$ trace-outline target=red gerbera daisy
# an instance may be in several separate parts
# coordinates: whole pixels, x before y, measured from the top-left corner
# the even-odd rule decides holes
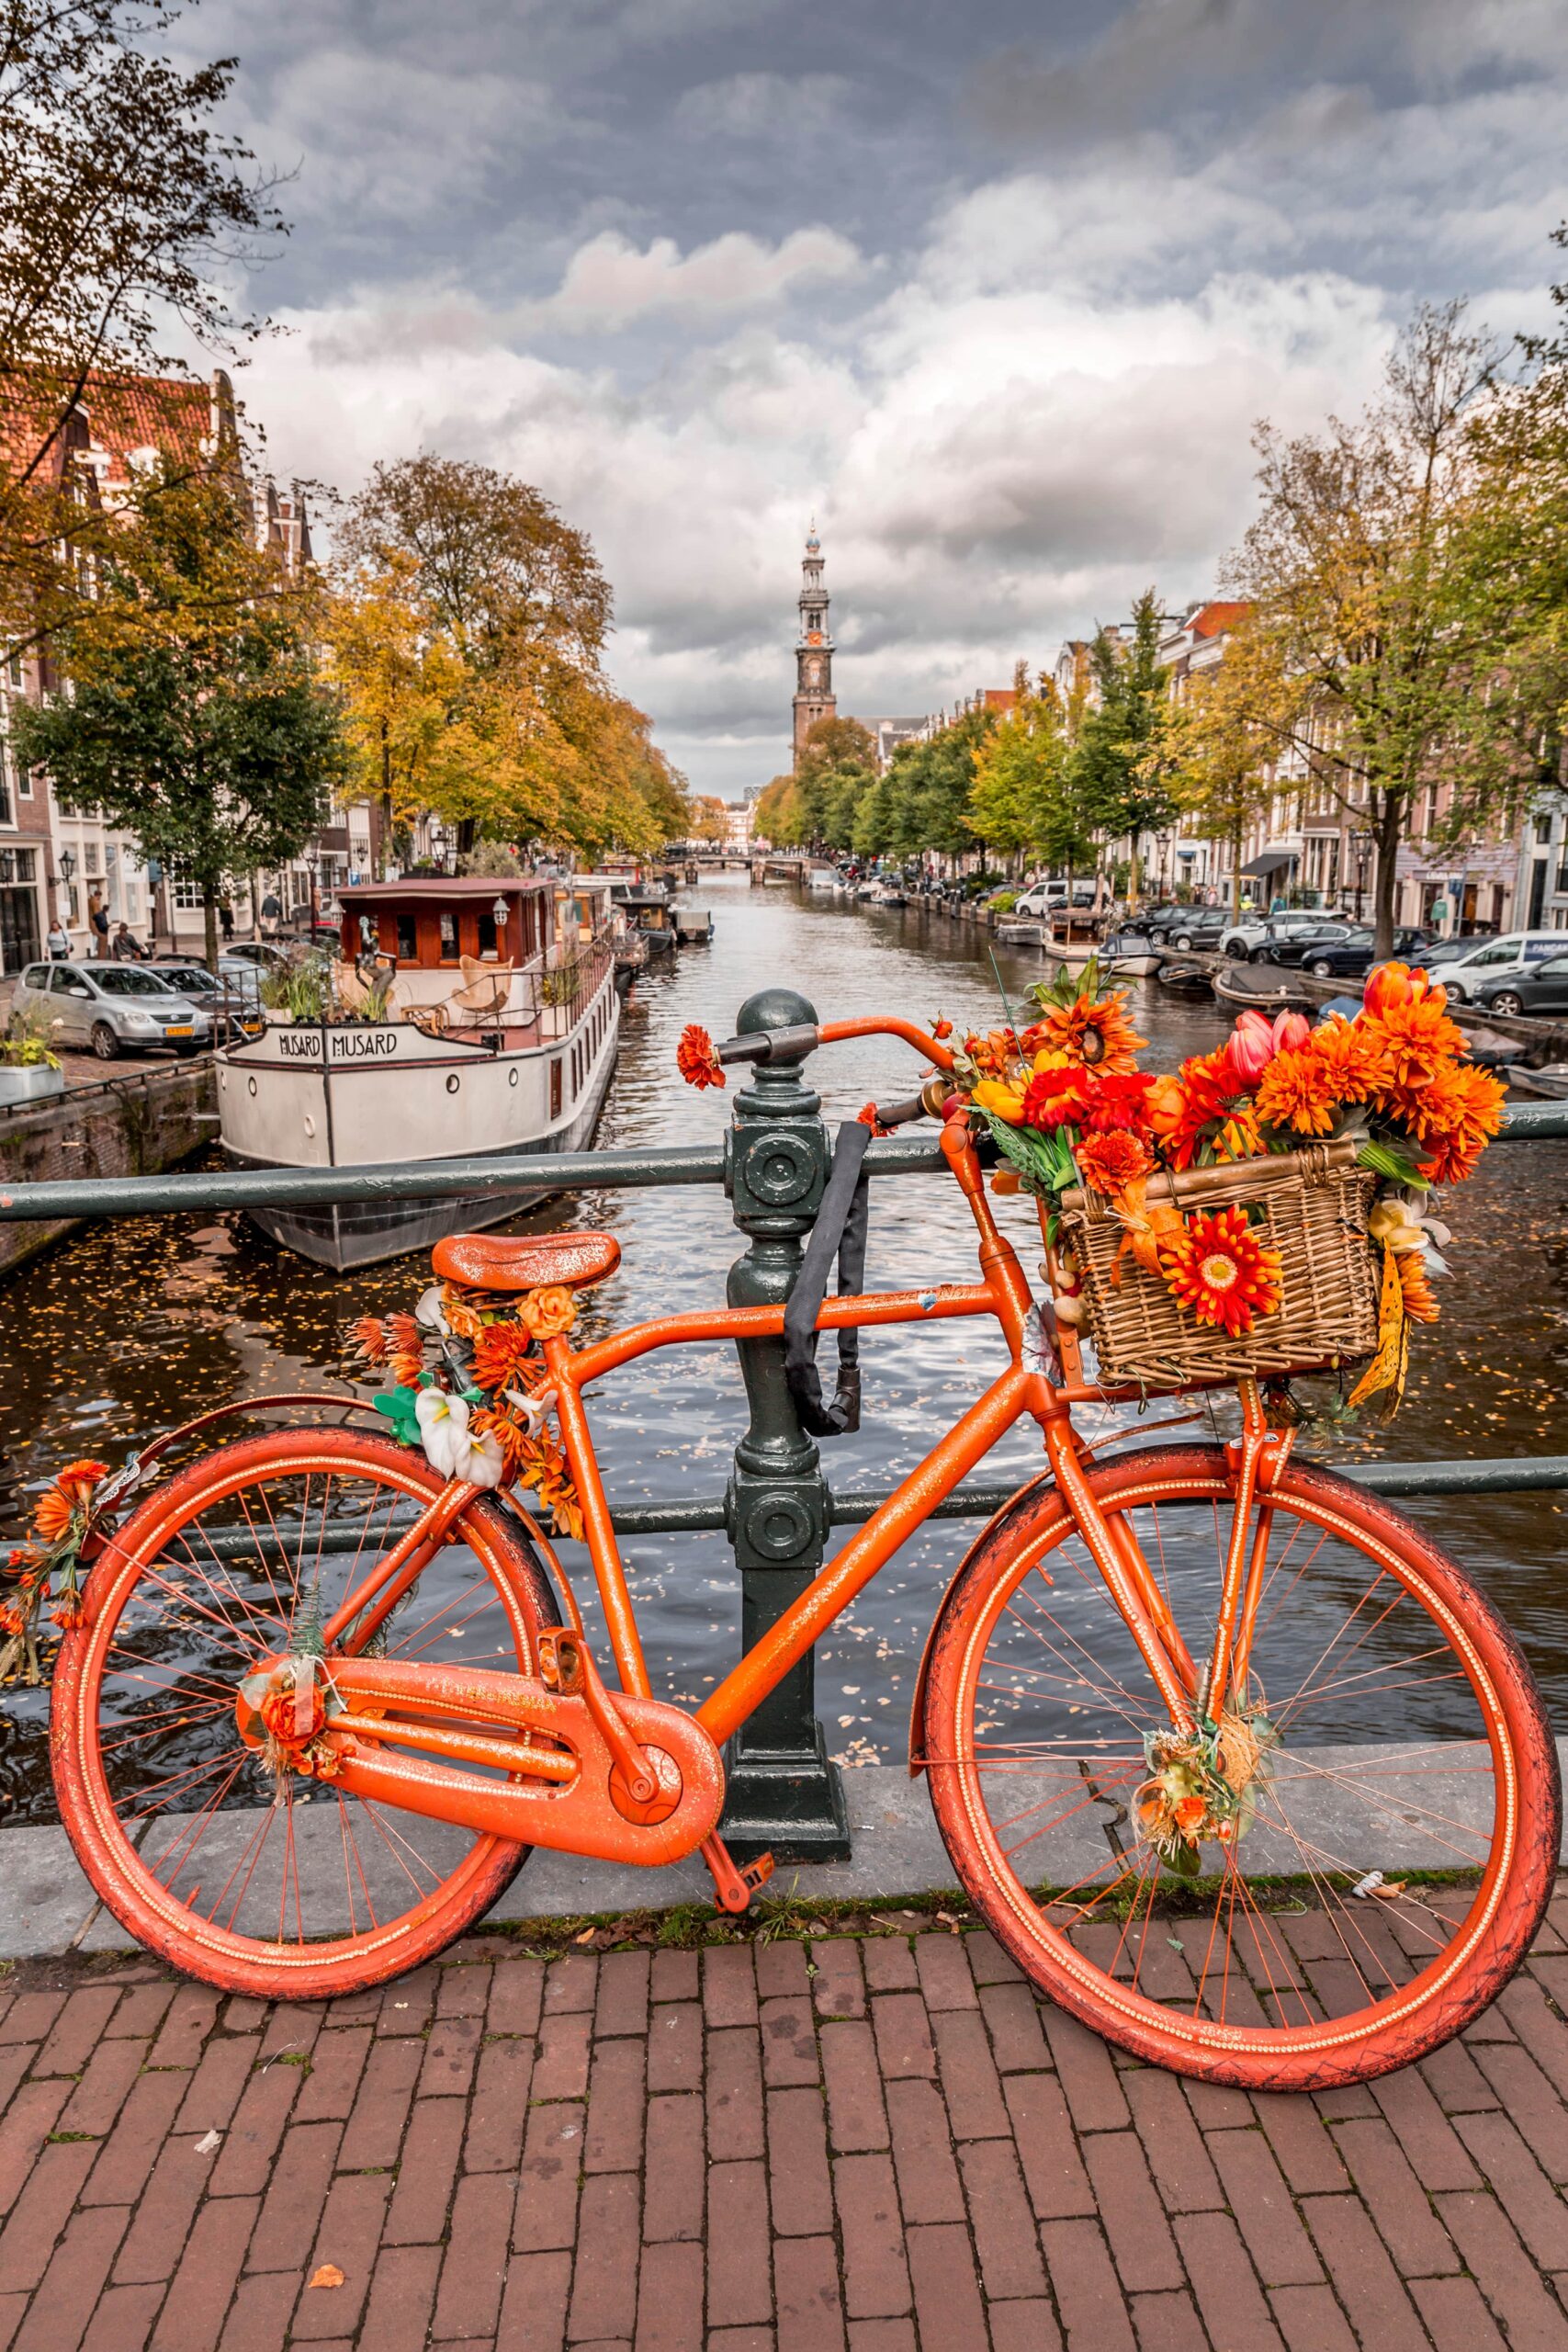
[[[1279,1307],[1283,1271],[1279,1251],[1258,1239],[1241,1208],[1231,1206],[1211,1213],[1197,1212],[1186,1219],[1182,1235],[1167,1243],[1161,1250],[1162,1272],[1177,1300],[1200,1321],[1223,1328],[1234,1338],[1249,1333],[1256,1315],[1271,1315]]]

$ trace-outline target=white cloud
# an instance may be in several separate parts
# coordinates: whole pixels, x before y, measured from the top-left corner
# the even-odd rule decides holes
[[[531,306],[527,314],[536,324],[569,329],[620,329],[651,318],[714,319],[777,302],[798,288],[854,278],[864,267],[857,249],[836,231],[817,225],[794,231],[773,247],[744,232],[730,232],[682,254],[672,238],[660,236],[643,250],[616,231],[604,231],[579,248],[569,262],[558,290],[545,301]]]

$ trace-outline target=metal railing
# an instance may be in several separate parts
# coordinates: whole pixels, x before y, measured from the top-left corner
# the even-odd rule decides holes
[[[813,1224],[831,1154],[826,1130],[796,1063],[759,1069],[735,1100],[732,1125],[721,1142],[554,1155],[540,1170],[552,1193],[700,1184],[723,1185],[739,1231],[752,1242],[730,1273],[732,1304],[783,1303],[799,1263],[800,1242]],[[668,1504],[623,1505],[611,1513],[619,1534],[640,1537],[723,1530],[730,1535],[742,1581],[742,1623],[748,1643],[771,1623],[819,1568],[829,1527],[863,1523],[888,1498],[885,1489],[832,1493],[783,1378],[782,1341],[739,1343],[751,1418],[726,1494]],[[0,1222],[38,1224],[266,1206],[465,1198],[516,1190],[514,1162],[476,1158],[315,1170],[211,1170],[139,1177],[49,1181],[0,1188]],[[733,1744],[724,1834],[741,1856],[771,1845],[781,1859],[820,1860],[849,1852],[843,1800],[816,1719],[810,1657],[789,1675]],[[1337,1464],[1342,1474],[1379,1494],[1416,1498],[1568,1487],[1568,1455],[1441,1462]],[[934,1140],[905,1134],[871,1143],[863,1165],[871,1177],[947,1174],[947,1164]],[[1568,1139],[1568,1102],[1511,1105],[1497,1142]],[[736,1018],[740,1033],[816,1022],[814,1010],[788,990],[765,990]],[[964,1482],[932,1512],[942,1520],[991,1516],[1017,1488],[1016,1480]]]

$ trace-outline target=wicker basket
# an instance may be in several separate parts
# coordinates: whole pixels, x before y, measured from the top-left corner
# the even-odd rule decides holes
[[[1367,1219],[1377,1179],[1356,1165],[1357,1142],[1344,1139],[1292,1152],[1150,1179],[1147,1198],[1173,1202],[1182,1212],[1235,1205],[1257,1211],[1260,1236],[1280,1251],[1282,1270],[1281,1305],[1242,1339],[1198,1320],[1179,1306],[1168,1286],[1122,1249],[1125,1232],[1102,1195],[1075,1188],[1061,1197],[1061,1237],[1079,1268],[1102,1381],[1156,1389],[1177,1388],[1192,1382],[1326,1368],[1371,1356],[1378,1344],[1380,1261],[1367,1236]]]

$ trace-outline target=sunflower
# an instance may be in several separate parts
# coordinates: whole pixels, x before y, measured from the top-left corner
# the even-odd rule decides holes
[[[1439,1317],[1438,1305],[1431,1290],[1422,1253],[1415,1250],[1397,1253],[1395,1261],[1403,1293],[1405,1314],[1415,1320],[1425,1323],[1436,1322]]]
[[[1063,1055],[1067,1061],[1080,1068],[1122,1073],[1134,1070],[1136,1052],[1148,1042],[1134,1029],[1125,1011],[1126,998],[1118,990],[1096,1001],[1082,993],[1071,1005],[1047,1009],[1035,1028],[1044,1049]]]
[[[1046,1131],[1079,1120],[1087,1110],[1090,1096],[1090,1080],[1084,1067],[1065,1066],[1035,1070],[1027,1081],[1022,1101],[1022,1124]]]
[[[1075,1156],[1083,1183],[1113,1200],[1122,1196],[1127,1186],[1151,1174],[1156,1166],[1152,1153],[1141,1136],[1125,1130],[1089,1134],[1077,1145]]]
[[[1161,1249],[1164,1277],[1180,1305],[1202,1322],[1224,1329],[1234,1338],[1250,1332],[1255,1315],[1267,1316],[1278,1310],[1283,1272],[1279,1250],[1258,1239],[1243,1211],[1231,1205],[1212,1213],[1196,1213],[1186,1220],[1182,1235]]]
[[[1310,1046],[1277,1055],[1261,1076],[1256,1098],[1258,1116],[1264,1125],[1308,1136],[1331,1134],[1338,1101],[1333,1069]]]
[[[518,1313],[529,1332],[537,1340],[564,1335],[575,1324],[577,1310],[576,1302],[570,1290],[563,1284],[540,1287],[525,1294],[520,1301]]]
[[[513,1381],[522,1382],[536,1363],[532,1334],[519,1323],[497,1323],[485,1327],[475,1343],[472,1368],[474,1385],[486,1390],[501,1389]]]
[[[709,1033],[698,1024],[691,1023],[683,1029],[678,1044],[676,1057],[678,1071],[684,1080],[700,1091],[709,1087],[725,1088],[727,1080]]]

